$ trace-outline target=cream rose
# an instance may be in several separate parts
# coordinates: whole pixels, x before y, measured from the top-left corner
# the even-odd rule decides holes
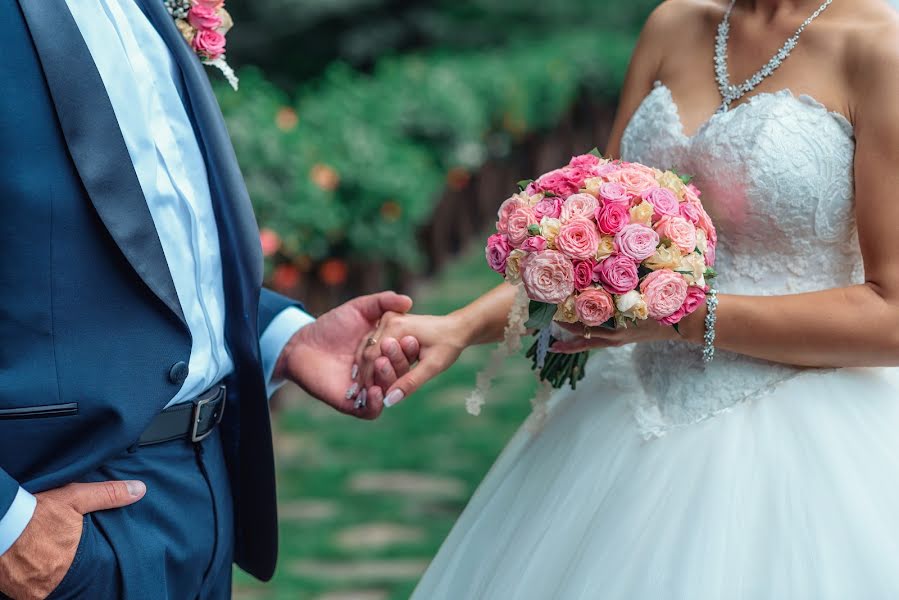
[[[652,217],[654,213],[654,209],[652,205],[645,200],[630,209],[630,213],[631,223],[639,224],[647,226],[651,226]]]
[[[653,270],[666,269],[676,269],[681,263],[683,256],[677,247],[669,245],[664,245],[657,248],[656,252],[650,258],[645,261],[645,266]]]
[[[593,196],[589,194],[579,193],[571,196],[566,199],[562,206],[560,219],[564,223],[579,218],[592,219],[599,205],[598,200]]]
[[[621,316],[632,319],[638,319],[642,320],[648,318],[648,311],[647,306],[640,292],[636,290],[632,290],[624,294],[615,297],[615,304]]]
[[[680,177],[671,171],[664,172],[657,179],[658,183],[660,187],[666,188],[675,193],[678,199],[683,199],[686,191],[686,187]]]
[[[524,251],[519,249],[514,249],[509,255],[506,262],[506,268],[505,275],[508,282],[512,284],[517,284],[521,282],[521,277],[520,273],[521,261],[528,254]]]
[[[548,247],[552,250],[554,247],[555,241],[561,229],[562,225],[561,221],[559,219],[544,217],[540,222],[540,233],[547,241]]]
[[[601,236],[596,254],[594,258],[599,261],[611,255],[615,252],[614,240],[614,236]]]
[[[553,318],[555,321],[567,323],[576,323],[578,319],[577,313],[575,307],[575,296],[571,295],[563,302],[559,304],[556,312]]]
[[[704,277],[706,266],[704,258],[700,255],[694,252],[684,256],[677,266],[674,270],[683,275],[689,285],[705,288],[705,281]]]

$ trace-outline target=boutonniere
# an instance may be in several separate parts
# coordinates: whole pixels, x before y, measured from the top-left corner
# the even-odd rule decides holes
[[[236,92],[238,88],[238,78],[225,59],[226,35],[233,25],[233,20],[224,7],[224,0],[164,0],[164,5],[169,13],[175,20],[176,25],[184,38],[204,64],[219,69]]]

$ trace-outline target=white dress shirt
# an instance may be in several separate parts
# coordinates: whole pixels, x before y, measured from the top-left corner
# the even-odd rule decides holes
[[[110,99],[136,173],[158,233],[192,340],[188,378],[167,406],[192,399],[233,371],[233,364],[224,340],[225,306],[219,241],[204,157],[175,83],[178,67],[163,40],[133,0],[65,0],[93,58]],[[313,321],[312,317],[294,307],[278,313],[259,338],[269,394],[280,384],[271,380],[272,371],[285,344],[297,330]],[[0,520],[0,555],[13,544],[30,520],[37,501],[21,488],[8,512]]]

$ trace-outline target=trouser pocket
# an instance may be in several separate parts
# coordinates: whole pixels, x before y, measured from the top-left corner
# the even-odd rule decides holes
[[[106,539],[98,530],[92,515],[85,515],[80,542],[71,566],[57,588],[49,595],[47,600],[60,600],[114,598],[119,598],[121,594],[120,578],[116,556]]]

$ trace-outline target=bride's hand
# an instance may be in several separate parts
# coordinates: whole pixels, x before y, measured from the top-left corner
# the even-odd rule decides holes
[[[457,315],[435,316],[388,313],[382,317],[379,327],[369,336],[377,344],[364,346],[359,352],[359,383],[364,387],[374,385],[382,386],[386,390],[384,403],[385,407],[394,405],[413,393],[425,383],[451,366],[468,344],[467,328]],[[397,361],[392,359],[405,351],[406,355],[414,355],[409,348],[415,343],[419,344],[418,363],[407,368],[395,369]]]
[[[551,348],[551,352],[566,354],[571,354],[598,348],[616,347],[636,343],[640,343],[664,340],[688,340],[685,329],[692,330],[696,315],[695,313],[684,318],[679,326],[681,335],[671,326],[660,324],[656,321],[651,319],[640,321],[625,328],[587,327],[581,324],[558,323],[562,328],[578,337],[572,340],[556,342]]]

